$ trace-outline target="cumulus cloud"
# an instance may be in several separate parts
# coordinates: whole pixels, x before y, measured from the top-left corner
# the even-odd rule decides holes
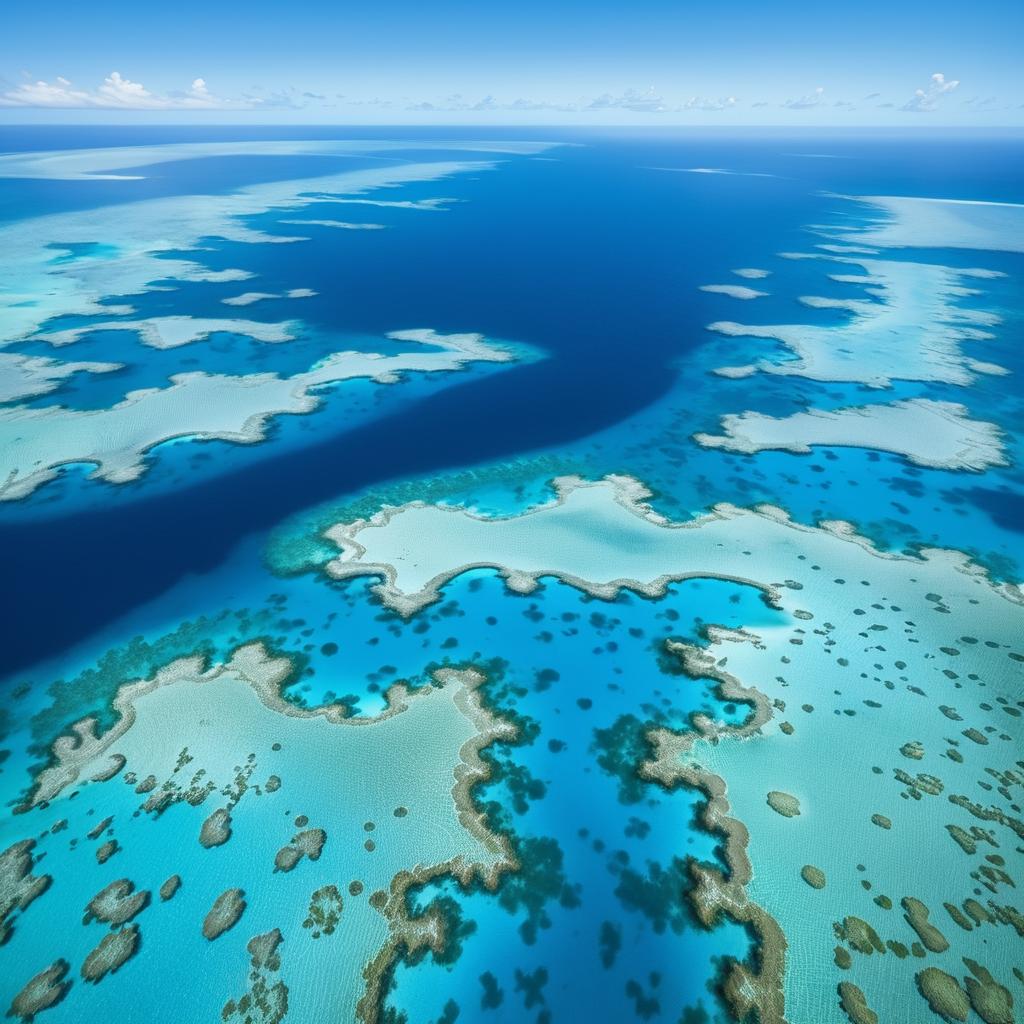
[[[7,106],[46,107],[76,107],[89,105],[89,94],[73,89],[70,82],[59,76],[53,84],[43,81],[24,83],[16,88],[0,94],[0,105]]]
[[[931,112],[936,110],[941,97],[955,90],[960,84],[958,80],[947,80],[943,73],[935,73],[931,77],[928,87],[924,89],[917,89],[913,97],[899,109],[910,112]]]
[[[9,107],[72,109],[85,108],[131,110],[237,109],[261,105],[258,99],[228,100],[211,94],[203,77],[195,78],[187,90],[162,94],[153,93],[142,84],[113,71],[95,90],[77,88],[64,76],[57,76],[52,82],[42,81],[28,82],[0,93],[0,106]]]
[[[796,110],[813,108],[819,106],[823,101],[824,87],[817,87],[813,92],[795,99],[788,100],[782,104],[783,107]]]

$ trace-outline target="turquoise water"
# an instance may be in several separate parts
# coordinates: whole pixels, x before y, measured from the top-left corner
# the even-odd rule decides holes
[[[844,325],[850,313],[799,305],[798,296],[865,297],[865,287],[828,279],[858,267],[779,257],[826,241],[814,225],[862,226],[870,214],[840,194],[890,194],[1022,202],[1019,139],[984,139],[968,154],[958,140],[851,137],[817,140],[850,160],[801,160],[801,139],[621,135],[553,137],[544,157],[416,149],[360,160],[367,169],[450,158],[495,161],[497,166],[367,193],[370,200],[454,199],[436,211],[325,203],[245,215],[246,227],[310,240],[277,245],[201,237],[199,250],[169,247],[160,258],[194,260],[212,272],[240,267],[256,276],[237,281],[162,280],[168,288],[124,296],[97,271],[107,305],[131,303],[130,319],[174,315],[299,322],[295,340],[274,345],[229,332],[169,350],[148,349],[129,331],[97,331],[62,349],[27,337],[3,351],[55,359],[125,363],[114,374],[81,374],[21,406],[99,410],[182,372],[295,375],[337,350],[407,354],[418,347],[384,335],[408,328],[480,332],[521,358],[379,384],[362,378],[325,388],[317,411],[276,418],[260,444],[180,439],[152,448],[139,479],[118,485],[89,479],[89,467],[71,466],[24,499],[0,503],[8,592],[1,784],[8,809],[20,802],[54,738],[89,713],[108,726],[116,688],[198,650],[214,664],[254,639],[296,660],[284,697],[304,709],[341,704],[352,717],[379,715],[396,680],[422,688],[437,665],[482,665],[486,706],[520,724],[518,742],[497,741],[483,752],[493,774],[472,793],[491,830],[507,835],[521,864],[492,890],[442,877],[409,891],[409,913],[444,906],[451,940],[445,951],[398,957],[381,1009],[410,1021],[461,1020],[728,1020],[718,987],[724,957],[751,958],[755,937],[734,923],[705,931],[687,904],[689,857],[723,866],[721,838],[698,827],[699,793],[665,790],[636,776],[652,724],[684,729],[695,712],[738,725],[750,709],[722,702],[711,681],[683,676],[661,646],[668,637],[704,644],[707,624],[767,630],[785,621],[752,587],[703,579],[674,585],[657,601],[629,593],[603,602],[549,578],[533,595],[512,594],[490,569],[459,575],[437,604],[406,620],[383,607],[367,580],[329,581],[321,565],[337,551],[317,535],[324,527],[414,499],[468,505],[487,515],[512,515],[551,498],[553,476],[627,473],[645,482],[657,512],[684,521],[719,502],[780,504],[801,524],[843,518],[881,547],[901,552],[934,545],[966,550],[999,580],[1021,580],[1021,293],[1020,254],[955,250],[886,250],[883,259],[1002,271],[955,305],[999,315],[990,339],[962,343],[967,355],[1011,370],[964,386],[906,380],[884,390],[763,373],[726,380],[714,368],[791,357],[780,343],[708,332],[707,323]],[[318,885],[349,880],[329,841],[322,859],[272,883],[251,869],[258,842],[241,831],[224,850],[243,863],[259,913],[213,944],[199,936],[202,914],[233,878],[192,838],[214,803],[132,818],[139,797],[112,784],[82,790],[90,814],[67,814],[70,802],[0,818],[1,846],[35,835],[54,887],[21,913],[0,958],[8,1003],[31,975],[63,955],[76,979],[65,1000],[41,1019],[181,1020],[177,991],[202,992],[189,1019],[206,1019],[247,987],[247,939],[276,925],[285,933],[282,975],[293,991],[289,1019],[319,1020],[315,994],[324,962],[308,950],[295,909]],[[699,448],[691,434],[716,431],[722,414],[754,410],[775,416],[917,397],[956,402],[1002,430],[1008,465],[979,474],[924,468],[890,453],[843,447],[737,455]],[[117,261],[102,224],[130,222],[132,205],[348,171],[351,160],[296,156],[168,162],[140,181],[1,181],[7,224],[98,209],[96,242],[77,244],[57,264]],[[79,909],[108,881],[124,876],[152,889],[175,870],[187,879],[180,897],[142,912],[140,953],[96,987],[77,979],[78,966],[103,931],[79,924]],[[65,139],[55,132],[0,138],[6,150],[180,141],[169,136]],[[85,819],[115,814],[124,849],[103,866],[84,849]],[[384,230],[357,231],[278,224],[297,217],[382,223]],[[294,287],[318,294],[233,307],[221,300],[252,290],[280,295]],[[750,302],[697,290],[709,283],[747,284],[770,294]],[[364,965],[346,956],[343,931],[333,964],[354,991]],[[127,314],[56,315],[46,331],[73,329]],[[652,168],[726,167],[774,176],[678,174]],[[763,267],[771,276],[745,281],[731,271]],[[62,816],[74,819],[69,831],[45,834]],[[202,986],[181,964],[203,962]],[[401,755],[414,773],[416,749]]]

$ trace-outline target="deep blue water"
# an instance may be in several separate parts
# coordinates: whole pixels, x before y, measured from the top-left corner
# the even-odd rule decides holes
[[[323,259],[324,245],[291,246],[284,261],[276,247],[245,247],[245,266],[260,272],[256,288],[311,286],[322,295],[294,311],[325,331],[375,334],[408,326],[477,331],[538,346],[550,358],[392,407],[374,422],[343,431],[323,417],[298,450],[231,453],[224,472],[147,496],[148,479],[120,491],[95,483],[54,504],[45,489],[19,507],[0,507],[0,530],[9,592],[7,666],[18,669],[81,639],[192,573],[210,571],[246,534],[259,533],[312,505],[406,475],[434,473],[572,443],[623,421],[670,392],[684,354],[708,342],[704,323],[734,312],[721,299],[695,290],[739,265],[767,266],[774,252],[808,246],[807,224],[835,223],[838,204],[828,193],[883,193],[1021,200],[1020,139],[897,138],[867,134],[853,137],[624,133],[567,136],[584,145],[554,150],[558,162],[508,158],[496,172],[402,190],[404,196],[451,194],[464,201],[439,214],[337,207],[324,215],[386,220],[393,230],[330,234],[331,260]],[[4,182],[4,207],[19,216],[135,198],[222,189],[299,172],[296,160],[223,158],[161,165],[143,182]],[[11,150],[211,138],[201,129],[37,129],[4,129],[0,148]],[[649,168],[722,167],[779,177],[680,174]],[[149,372],[198,352],[155,353]],[[741,315],[771,320],[778,310],[766,300]],[[141,311],[159,311],[166,297],[157,292],[137,304]],[[249,288],[251,282],[206,292],[220,296]],[[800,310],[803,320],[836,316],[828,311]],[[302,174],[315,173],[326,161],[303,160]],[[272,137],[330,137],[318,129]],[[102,358],[101,345],[92,340],[86,358]],[[237,314],[266,316],[261,306]],[[100,385],[116,390],[116,374]]]
[[[835,265],[779,257],[823,241],[814,225],[858,225],[864,213],[840,195],[891,194],[1024,202],[1022,136],[677,132],[486,132],[486,136],[570,142],[537,158],[480,154],[497,169],[373,194],[372,199],[453,198],[445,211],[309,205],[298,216],[381,222],[386,231],[278,227],[279,212],[251,217],[252,227],[311,236],[296,245],[250,245],[209,238],[200,261],[210,269],[242,267],[259,275],[244,282],[184,283],[130,298],[137,314],[303,320],[301,338],[275,346],[228,333],[168,351],[145,349],[128,332],[95,332],[65,350],[26,340],[11,350],[55,358],[125,361],[121,372],[76,378],[27,404],[97,410],[182,371],[297,374],[332,350],[381,348],[381,334],[412,327],[478,332],[526,348],[521,363],[416,377],[386,388],[363,380],[328,389],[317,413],[278,419],[261,445],[186,441],[158,446],[137,483],[109,486],[72,467],[24,501],[0,503],[5,592],[2,726],[27,726],[27,740],[0,770],[4,803],[13,803],[46,746],[71,722],[90,712],[107,720],[115,686],[199,649],[218,659],[256,636],[303,660],[289,697],[310,706],[342,701],[355,713],[376,714],[395,679],[426,682],[429,665],[470,660],[489,665],[488,700],[527,725],[522,743],[491,746],[495,776],[475,794],[494,826],[512,835],[526,867],[492,894],[441,878],[413,896],[415,908],[448,899],[459,923],[459,955],[397,965],[386,1005],[415,1023],[449,1019],[452,1002],[467,1020],[639,1019],[692,1024],[724,1018],[716,986],[722,956],[748,956],[752,935],[733,924],[704,932],[686,904],[686,857],[721,863],[718,839],[697,827],[698,793],[665,791],[634,774],[651,724],[680,727],[698,710],[735,723],[747,709],[722,702],[709,681],[684,678],[661,648],[665,636],[703,642],[707,623],[764,628],[780,620],[751,586],[701,580],[672,586],[664,598],[598,601],[551,580],[529,596],[512,595],[491,571],[464,574],[445,589],[444,600],[407,621],[383,609],[365,580],[329,582],[306,565],[319,526],[413,497],[467,501],[486,512],[517,511],[550,495],[548,480],[558,473],[631,473],[650,485],[657,509],[682,520],[720,501],[781,504],[801,523],[845,517],[884,548],[946,545],[966,549],[1000,578],[1021,578],[1021,420],[1021,256],[953,250],[886,252],[883,257],[1005,271],[962,302],[1000,315],[994,339],[969,343],[969,355],[1007,366],[1013,377],[980,377],[969,389],[898,381],[888,390],[762,374],[731,381],[710,370],[780,353],[772,343],[708,333],[711,320],[841,326],[847,313],[798,305],[797,296],[862,297],[862,289],[827,279]],[[203,193],[390,162],[452,159],[452,153],[418,148],[420,140],[482,137],[480,130],[2,129],[0,151],[249,138],[403,137],[407,151],[362,157],[221,157],[156,165],[140,181],[0,181],[0,222],[147,199]],[[1004,430],[1010,464],[981,476],[918,467],[895,455],[845,447],[744,456],[700,449],[691,434],[716,429],[721,414],[752,409],[774,415],[919,396],[959,402]],[[750,303],[697,290],[706,283],[737,283],[734,267],[767,268],[766,297]],[[244,291],[279,292],[312,287],[318,296],[231,308],[220,301]],[[100,991],[79,985],[52,1018],[84,1019]],[[19,923],[22,942],[36,942],[52,924],[43,913]],[[146,847],[141,840],[122,869],[145,871]],[[198,887],[217,881],[184,852]],[[157,969],[144,952],[122,977]],[[47,327],[86,326],[98,318],[67,316]],[[729,168],[731,174],[680,173],[690,167]],[[25,974],[17,938],[6,950]]]

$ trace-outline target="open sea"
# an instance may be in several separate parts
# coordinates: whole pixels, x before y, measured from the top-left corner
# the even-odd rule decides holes
[[[999,585],[1024,579],[1023,391],[1024,237],[1001,249],[901,246],[862,252],[849,240],[881,217],[853,196],[890,196],[1024,205],[1024,134],[792,131],[0,127],[0,353],[119,367],[61,377],[54,388],[0,404],[0,436],[12,445],[34,410],[67,453],[29,493],[0,496],[4,588],[0,776],[0,848],[33,836],[53,888],[19,912],[0,952],[0,1010],[56,956],[69,961],[74,982],[44,1022],[212,1020],[251,983],[246,940],[279,926],[290,1021],[345,1018],[359,991],[371,923],[350,947],[343,923],[308,953],[301,924],[313,888],[359,877],[362,847],[342,848],[330,827],[323,856],[286,876],[256,871],[259,836],[272,828],[265,803],[221,851],[194,840],[215,802],[139,814],[137,791],[90,786],[23,814],[22,804],[54,740],[86,715],[111,728],[116,688],[197,651],[214,665],[256,639],[297,665],[282,693],[299,710],[333,705],[352,718],[381,714],[396,680],[422,687],[439,665],[482,665],[489,708],[518,722],[520,737],[483,748],[490,775],[472,794],[490,829],[509,837],[519,865],[490,887],[442,874],[409,889],[409,914],[440,906],[448,925],[443,951],[398,948],[368,1022],[634,1020],[683,1024],[733,1020],[720,986],[724,962],[757,960],[757,934],[732,920],[705,929],[688,903],[691,859],[724,866],[722,836],[703,827],[699,788],[663,788],[637,775],[649,728],[686,729],[697,713],[737,726],[750,709],[721,695],[715,679],[687,677],[662,650],[666,638],[706,645],[708,624],[754,631],[782,627],[785,614],[745,583],[709,578],[671,582],[662,598],[624,590],[608,601],[548,576],[533,593],[514,593],[492,568],[467,570],[444,586],[440,601],[405,619],[382,603],[371,578],[330,579],[325,528],[415,500],[470,508],[481,516],[514,516],[554,498],[554,477],[635,476],[657,514],[683,523],[722,503],[780,506],[800,525],[842,519],[884,552],[909,555],[934,546],[964,551]],[[187,426],[204,401],[176,413],[185,423],[139,452],[133,480],[100,479],[68,411],[99,413],[182,374],[302,376],[338,351],[395,357],[398,380],[350,379],[313,387],[317,408],[297,415],[266,408],[261,440],[196,437]],[[915,400],[955,403],[996,430],[1003,455],[980,471],[913,461],[894,446],[815,444],[807,452],[726,450],[694,444],[693,434],[721,434],[723,416],[753,411],[771,417]],[[1008,372],[970,371],[971,381],[893,378],[886,386],[785,372],[799,357],[776,338],[707,329],[720,321],[841,330],[860,315],[856,302],[917,302],[892,344],[905,345],[926,322],[974,324],[978,337],[958,342],[971,359]],[[153,892],[173,868],[183,879],[181,896],[140,913],[141,947],[125,965],[93,986],[77,970],[103,933],[79,913],[104,884],[122,876]],[[154,348],[116,322],[169,317],[289,324],[290,340],[269,343],[226,324],[187,343]],[[937,312],[930,296],[876,292],[859,258],[947,268],[964,287]],[[420,373],[399,365],[431,347],[389,333],[479,334],[515,358]],[[209,902],[229,883],[245,888],[250,904],[240,925],[211,944],[198,928]],[[30,331],[19,326],[47,306],[51,267],[69,267],[96,304],[43,311]],[[75,152],[147,146],[138,163],[119,155],[106,177],[75,169]],[[224,237],[203,210],[249,196],[237,219],[254,237]],[[110,814],[120,852],[97,864],[84,833]],[[162,233],[142,271],[126,257],[150,218]],[[424,863],[414,841],[393,838],[394,863],[410,870]],[[287,809],[345,824],[346,803]],[[785,369],[722,377],[713,370],[765,362]],[[450,170],[403,179],[404,167],[444,161]],[[343,177],[356,172],[387,183],[348,192]],[[402,748],[394,762],[415,774],[418,750]],[[1003,846],[1007,872],[1020,860],[1020,838]],[[350,150],[309,150],[301,142],[354,142]],[[1019,662],[1001,682],[1024,697]],[[748,301],[707,284],[764,291]],[[181,748],[187,747],[190,710],[181,706]],[[64,164],[31,162],[52,151],[67,154]],[[78,332],[71,344],[55,344],[50,332]],[[1019,945],[1007,926],[990,942]],[[844,1021],[837,1001],[819,1021]],[[366,777],[396,768],[364,763]],[[219,864],[236,857],[238,881]],[[224,304],[249,291],[265,298]]]

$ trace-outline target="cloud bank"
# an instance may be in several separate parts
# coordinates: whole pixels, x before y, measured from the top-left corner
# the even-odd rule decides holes
[[[742,112],[771,108],[819,117],[826,108],[848,115],[865,102],[877,110],[916,113],[933,113],[961,83],[938,72],[930,76],[926,87],[917,89],[909,99],[886,97],[879,91],[855,92],[862,100],[828,97],[825,85],[789,99],[763,94],[743,99],[734,94],[667,95],[653,85],[645,89],[631,87],[574,97],[532,97],[502,98],[488,92],[478,97],[455,92],[437,99],[420,96],[362,97],[305,89],[297,83],[279,88],[253,86],[226,98],[211,91],[205,79],[197,76],[185,90],[156,91],[113,70],[96,88],[83,88],[63,77],[9,84],[0,79],[0,108],[129,111],[264,111],[285,110],[336,111],[346,107],[351,113],[366,108],[422,114],[454,113],[470,115],[535,112],[542,114],[574,114],[585,120],[615,113],[671,119],[673,115],[709,115],[742,116]],[[974,96],[958,106],[964,111],[981,112],[999,109],[997,97]]]
[[[0,94],[0,106],[60,109],[156,110],[246,109],[262,104],[259,99],[229,100],[214,96],[208,89],[206,81],[200,77],[195,78],[186,91],[163,94],[153,93],[140,83],[125,77],[115,70],[106,77],[98,88],[91,90],[77,88],[66,78],[59,76],[52,82],[42,80],[24,83]]]

